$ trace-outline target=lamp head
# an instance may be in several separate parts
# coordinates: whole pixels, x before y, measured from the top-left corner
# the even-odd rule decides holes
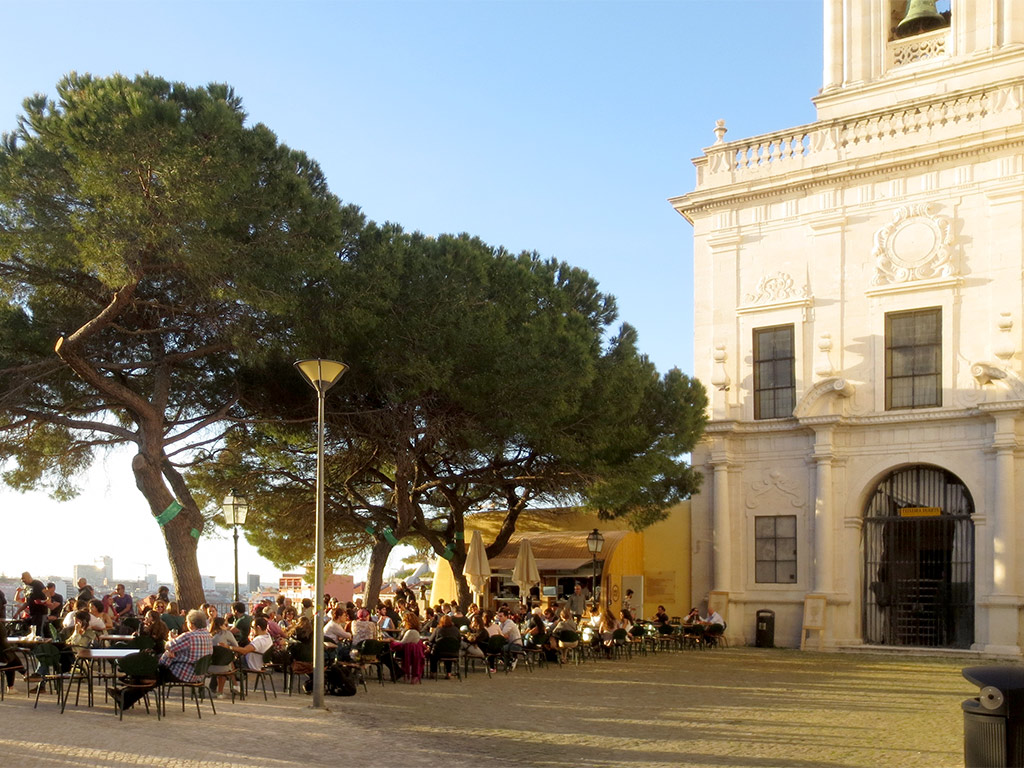
[[[587,536],[587,542],[588,550],[595,555],[603,550],[604,538],[596,528]]]
[[[318,393],[323,394],[338,382],[342,376],[349,368],[346,364],[332,360],[320,359],[297,360],[294,364],[304,378]]]
[[[244,525],[246,521],[248,509],[247,501],[245,497],[239,494],[236,490],[232,489],[222,502],[222,508],[225,518],[225,522],[229,525]]]

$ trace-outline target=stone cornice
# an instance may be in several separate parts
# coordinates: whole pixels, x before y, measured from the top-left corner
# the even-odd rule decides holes
[[[928,423],[945,421],[956,422],[998,412],[1024,410],[1024,401],[1016,400],[981,404],[974,408],[954,409],[902,410],[867,415],[847,416],[827,415],[765,421],[712,421],[706,426],[705,435],[726,436],[732,434],[744,436],[780,432],[793,432],[810,433],[815,426],[831,425],[839,428],[878,425]]]

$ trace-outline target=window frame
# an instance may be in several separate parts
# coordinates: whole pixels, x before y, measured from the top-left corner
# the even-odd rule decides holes
[[[752,328],[753,394],[753,420],[791,418],[796,405],[796,342],[795,325],[790,323]],[[759,340],[760,334],[776,333],[782,331],[789,331],[789,357],[758,358],[760,349]],[[785,386],[762,386],[761,365],[768,364],[776,364],[788,362],[789,383]],[[787,412],[782,412],[777,403],[769,415],[762,414],[760,393],[769,392],[777,393],[788,390],[790,397],[790,405]]]
[[[943,307],[924,307],[885,313],[883,329],[884,411],[907,410],[942,407],[943,395]],[[936,318],[934,338],[921,343],[915,338],[905,341],[893,339],[892,326],[894,320],[915,316]],[[895,382],[909,382],[911,390],[908,404],[904,402],[894,403],[894,386]],[[910,358],[912,371],[908,374],[895,374],[893,358],[898,354],[905,359]],[[917,371],[918,359],[930,356],[937,367],[923,371]],[[935,396],[927,401],[917,394],[918,387],[928,383]],[[917,337],[917,326],[911,336]]]
[[[754,584],[796,585],[799,581],[799,531],[797,515],[756,515],[753,520],[754,524]],[[774,555],[771,559],[759,558],[763,541],[772,541]],[[792,558],[779,559],[780,549],[780,542],[792,541]],[[771,536],[758,536],[758,525],[767,520],[772,521],[773,532]],[[784,519],[791,521],[792,536],[779,536],[779,521]],[[774,573],[774,579],[762,579],[760,565],[771,563]],[[780,568],[787,568],[792,566],[792,577],[788,579],[779,579]]]

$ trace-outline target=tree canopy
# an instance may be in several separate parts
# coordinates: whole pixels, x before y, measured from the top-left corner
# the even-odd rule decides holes
[[[326,341],[333,355],[352,366],[345,379],[328,394],[327,547],[337,561],[359,546],[371,549],[369,600],[376,596],[388,552],[402,538],[427,543],[436,554],[450,559],[457,578],[461,578],[466,513],[484,506],[506,510],[504,526],[489,548],[492,553],[505,545],[521,512],[533,503],[589,505],[605,518],[622,517],[637,529],[662,518],[669,506],[695,490],[700,477],[682,460],[701,434],[706,400],[701,386],[675,370],[662,377],[636,347],[636,331],[626,324],[610,336],[616,317],[615,303],[585,271],[530,253],[512,254],[466,235],[432,237],[368,223],[343,265],[330,310],[302,323],[317,335],[304,348]],[[262,426],[234,436],[220,463],[205,467],[203,485],[246,487],[268,522],[258,539],[262,553],[281,560],[309,559],[313,476],[308,425],[311,395],[285,358],[254,373],[242,397],[246,407],[266,416]]]
[[[63,499],[75,494],[75,476],[105,447],[128,443],[138,448],[130,469],[164,533],[178,596],[186,606],[203,601],[195,550],[204,519],[181,470],[210,455],[199,449],[220,442],[224,428],[239,416],[237,373],[266,353],[261,341],[289,334],[288,317],[334,266],[363,222],[360,213],[334,199],[318,166],[302,153],[287,148],[262,124],[247,126],[240,100],[226,84],[195,88],[149,76],[96,78],[72,73],[58,84],[56,101],[37,95],[26,100],[16,130],[4,135],[0,149],[0,450],[5,482],[15,488],[46,487]]]

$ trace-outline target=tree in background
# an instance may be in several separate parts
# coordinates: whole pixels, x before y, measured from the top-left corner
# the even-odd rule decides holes
[[[237,375],[292,332],[289,321],[299,303],[310,301],[327,279],[362,223],[357,210],[342,207],[330,193],[318,166],[301,153],[288,149],[262,124],[247,126],[239,98],[224,84],[195,89],[150,76],[101,78],[72,74],[58,83],[56,102],[37,96],[27,99],[16,130],[4,136],[0,154],[0,455],[5,483],[17,489],[45,488],[60,499],[74,496],[74,477],[89,466],[97,452],[122,443],[136,446],[131,469],[149,510],[163,529],[178,599],[187,607],[204,601],[195,550],[205,519],[182,470],[212,459],[205,447],[218,445],[239,416]]]

